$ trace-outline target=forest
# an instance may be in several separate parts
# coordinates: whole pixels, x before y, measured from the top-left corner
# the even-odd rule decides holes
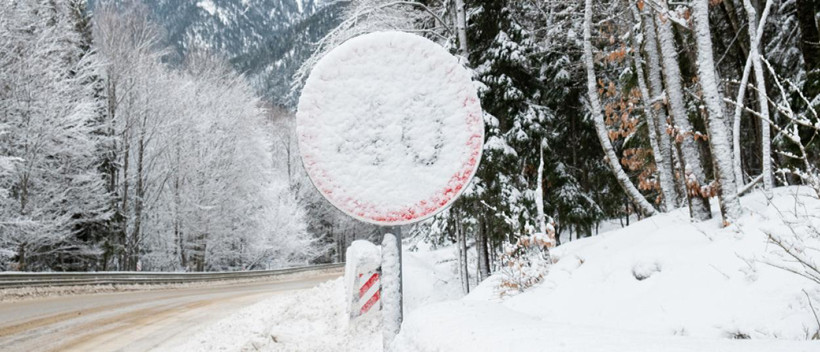
[[[0,270],[102,271],[107,270],[186,271],[255,269],[306,263],[319,253],[303,222],[305,215],[288,189],[286,176],[276,168],[273,109],[263,103],[241,75],[218,56],[202,51],[191,51],[178,66],[171,67],[162,60],[168,51],[162,44],[163,29],[151,21],[144,6],[108,4],[97,6],[92,17],[84,1],[9,1],[0,14],[0,77],[3,87],[0,94],[0,167]]]
[[[820,37],[818,0],[587,0],[583,1],[551,0],[345,0],[338,11],[339,23],[308,48],[312,54],[289,79],[292,97],[296,97],[318,58],[350,38],[375,31],[396,30],[422,35],[449,49],[472,73],[483,106],[486,138],[482,163],[469,189],[451,208],[428,221],[405,229],[405,235],[442,246],[455,245],[463,284],[488,277],[505,258],[507,246],[533,234],[549,234],[558,243],[595,235],[602,223],[633,220],[685,207],[694,222],[718,217],[730,226],[743,212],[738,196],[757,188],[768,194],[777,186],[804,184],[820,195],[820,147],[816,139],[820,128]],[[377,237],[379,229],[347,218],[320,197],[302,170],[293,127],[293,107],[277,105],[223,54],[190,42],[182,57],[168,47],[163,28],[140,1],[102,1],[90,10],[84,0],[9,0],[0,13],[0,270],[38,271],[115,270],[189,271],[244,270],[344,260],[344,250],[353,239]]]

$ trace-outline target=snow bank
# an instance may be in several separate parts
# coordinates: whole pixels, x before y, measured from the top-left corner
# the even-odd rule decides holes
[[[300,150],[305,168],[316,187],[332,204],[349,215],[363,221],[384,224],[406,224],[431,216],[455,200],[473,176],[481,158],[483,135],[482,111],[469,72],[443,47],[421,36],[398,32],[375,32],[351,39],[331,51],[317,63],[306,83],[298,104],[297,129]]]
[[[382,351],[382,315],[378,312],[360,317],[349,323],[345,297],[348,297],[343,277],[312,289],[276,294],[270,298],[245,308],[206,328],[176,351]],[[454,259],[454,249],[450,247],[433,250],[423,245],[417,252],[403,251],[404,269],[405,307],[406,313],[433,303],[461,297],[460,288],[452,263]],[[369,251],[366,245],[354,245],[358,253]]]
[[[542,319],[533,315],[510,309],[502,304],[464,300],[441,303],[420,309],[406,320],[401,334],[397,338],[394,346],[396,352],[412,352],[435,351],[460,352],[491,351],[495,352],[512,351],[589,352],[715,352],[771,352],[775,351],[808,352],[817,350],[816,342],[761,340],[720,340],[645,333],[607,327],[584,325]]]
[[[297,291],[275,295],[271,298],[248,307],[205,329],[185,344],[174,350],[181,351],[312,351],[316,352],[345,350],[374,351],[381,351],[380,315],[366,316],[356,320],[355,324],[347,324],[348,317],[345,308],[343,279],[339,278],[309,290]]]
[[[560,246],[552,251],[557,260],[542,284],[520,295],[501,300],[495,287],[498,277],[491,277],[462,301],[442,303],[422,308],[408,316],[396,341],[396,348],[407,351],[544,350],[545,346],[557,351],[817,351],[817,343],[785,340],[807,340],[818,328],[803,289],[813,298],[816,309],[820,300],[820,289],[816,283],[771,265],[794,265],[785,261],[780,249],[769,242],[766,233],[786,236],[790,231],[783,218],[792,223],[820,215],[820,201],[812,197],[809,189],[779,188],[770,204],[762,194],[754,194],[741,199],[746,213],[734,227],[722,229],[718,220],[692,224],[685,209],[648,218],[623,229]],[[806,231],[806,224],[791,226]],[[819,219],[813,219],[815,228],[820,228]],[[732,341],[731,338],[750,338],[744,341]],[[817,248],[815,243],[803,246]]]
[[[455,247],[446,247],[435,249],[424,243],[418,243],[415,251],[404,251],[402,256],[404,280],[404,305],[406,314],[412,312],[419,308],[438,302],[457,299],[464,297],[458,277],[456,251]]]

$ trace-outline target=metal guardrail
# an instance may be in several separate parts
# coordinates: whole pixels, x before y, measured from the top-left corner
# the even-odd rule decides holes
[[[344,263],[271,270],[227,272],[194,272],[190,273],[170,272],[61,272],[31,273],[26,272],[0,273],[0,289],[28,287],[80,286],[87,285],[160,284],[173,284],[233,280],[273,277],[305,272],[340,269],[344,267]]]

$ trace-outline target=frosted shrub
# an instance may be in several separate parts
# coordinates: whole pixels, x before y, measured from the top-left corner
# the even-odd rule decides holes
[[[500,291],[501,296],[517,294],[540,282],[549,269],[551,262],[549,250],[555,243],[550,234],[540,233],[535,233],[520,237],[515,244],[505,243],[502,255],[500,256],[501,266],[499,270],[501,274]]]
[[[779,208],[773,204],[770,205],[777,211],[785,226],[775,227],[764,230],[770,242],[778,248],[772,251],[773,257],[765,261],[768,264],[804,277],[820,285],[820,214],[820,207],[810,205],[806,200],[810,199],[806,195],[794,194],[795,198],[793,208]]]

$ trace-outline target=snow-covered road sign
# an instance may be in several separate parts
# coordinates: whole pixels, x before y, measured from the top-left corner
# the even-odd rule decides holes
[[[476,171],[481,157],[484,135],[482,112],[475,87],[467,70],[445,48],[420,36],[398,32],[378,32],[360,36],[347,41],[327,54],[317,63],[306,82],[298,105],[297,124],[299,147],[305,169],[316,187],[333,205],[352,217],[371,223],[386,226],[411,224],[432,216],[450,205],[465,189]]]
[[[329,202],[348,215],[365,222],[390,227],[384,238],[382,251],[381,298],[383,309],[385,346],[398,334],[402,318],[401,225],[410,224],[429,218],[452,204],[468,186],[479,165],[484,141],[483,117],[476,89],[467,70],[447,50],[426,38],[402,32],[376,32],[350,39],[328,53],[317,62],[305,84],[298,105],[296,128],[303,164],[314,185]]]

